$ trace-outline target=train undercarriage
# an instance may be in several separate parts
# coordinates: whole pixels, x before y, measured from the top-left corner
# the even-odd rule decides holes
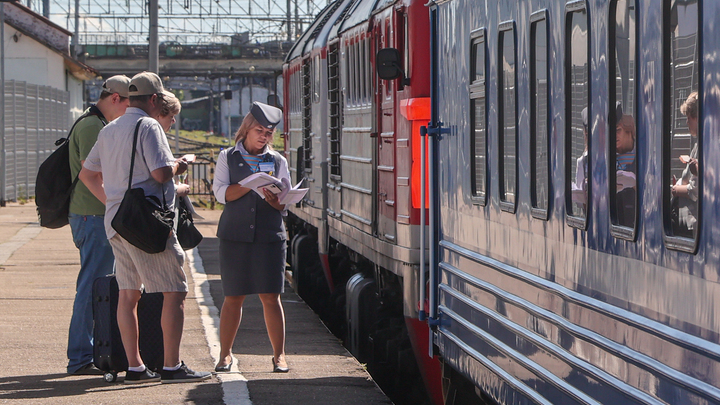
[[[321,256],[318,251],[318,230],[290,213],[286,221],[290,240],[288,259],[292,269],[293,286],[296,292],[320,317],[330,331],[343,341],[345,346],[368,370],[378,384],[395,404],[430,405],[431,401],[425,389],[418,365],[414,354],[403,313],[403,279],[395,274],[374,264],[350,248],[331,238],[327,255]],[[321,260],[327,260],[328,275]]]

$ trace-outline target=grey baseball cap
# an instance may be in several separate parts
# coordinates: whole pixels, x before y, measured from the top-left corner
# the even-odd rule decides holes
[[[130,80],[129,89],[129,96],[139,96],[159,94],[163,93],[164,89],[162,82],[159,76],[152,72],[143,72],[136,75]]]
[[[123,97],[127,98],[129,95],[129,88],[130,80],[127,76],[121,75],[117,75],[109,78],[102,84],[102,91],[108,93],[112,94],[116,93]]]

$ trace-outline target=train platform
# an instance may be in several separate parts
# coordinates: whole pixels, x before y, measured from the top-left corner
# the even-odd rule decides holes
[[[284,374],[272,373],[272,350],[265,329],[260,300],[249,296],[244,307],[243,319],[233,350],[235,358],[232,372],[219,374],[201,383],[177,384],[153,384],[126,386],[122,383],[122,372],[115,383],[106,383],[101,376],[70,376],[66,374],[66,344],[80,256],[73,243],[69,226],[54,230],[38,226],[35,205],[31,202],[27,204],[10,203],[0,209],[0,403],[25,404],[235,404],[312,405],[336,403],[349,404],[391,404],[361,365],[324,326],[318,318],[288,285],[282,297],[286,316],[286,351],[291,372]],[[205,219],[195,222],[205,238],[199,247],[187,253],[186,269],[190,286],[185,309],[186,313],[181,358],[192,368],[199,371],[212,371],[219,352],[217,333],[219,311],[223,301],[218,264],[218,243],[215,233],[221,210],[198,210]]]

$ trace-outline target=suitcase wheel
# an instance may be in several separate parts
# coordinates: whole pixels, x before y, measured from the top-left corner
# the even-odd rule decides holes
[[[109,383],[115,382],[117,379],[117,373],[109,372],[108,372],[104,374],[104,380]]]

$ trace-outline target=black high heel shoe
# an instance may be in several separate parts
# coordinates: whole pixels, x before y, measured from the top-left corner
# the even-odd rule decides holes
[[[275,359],[274,357],[272,358],[273,372],[278,373],[285,373],[289,372],[289,367],[281,367],[276,364]]]
[[[216,366],[215,368],[215,372],[229,372],[233,363],[233,359],[231,355],[231,359],[229,363],[225,365],[221,366]]]

